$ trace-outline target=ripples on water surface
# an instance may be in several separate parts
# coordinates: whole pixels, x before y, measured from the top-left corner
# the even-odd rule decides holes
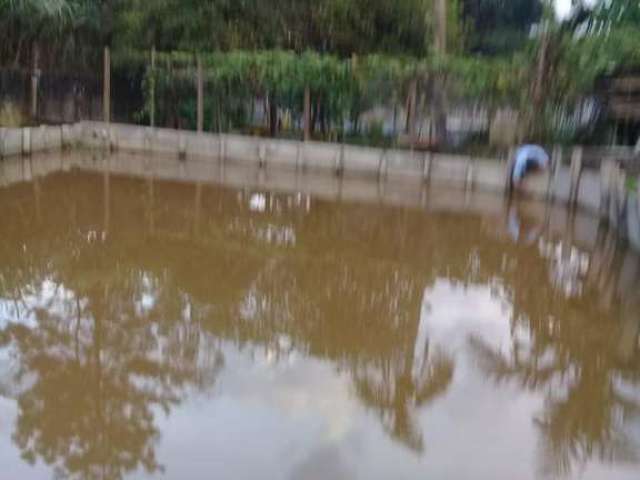
[[[640,312],[638,300],[640,265],[636,256],[620,248],[589,219],[569,219],[564,212],[530,204],[502,205],[481,213],[476,201],[460,194],[462,209],[431,193],[417,192],[415,206],[393,206],[376,198],[358,202],[348,200],[349,184],[329,185],[343,199],[339,201],[308,195],[302,182],[296,192],[272,194],[267,187],[233,187],[187,181],[184,170],[215,167],[171,164],[174,179],[160,177],[148,159],[119,159],[143,176],[105,173],[105,161],[72,159],[41,159],[43,165],[59,162],[65,171],[38,176],[35,161],[5,161],[0,168],[0,234],[0,478],[7,479],[75,478],[80,479],[158,478],[189,479],[511,479],[566,478],[637,480],[640,476]]]

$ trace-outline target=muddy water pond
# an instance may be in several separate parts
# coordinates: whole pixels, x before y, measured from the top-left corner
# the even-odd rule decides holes
[[[400,201],[409,189],[397,184],[393,193],[348,198],[355,187],[326,178],[323,195],[311,192],[312,179],[297,178],[290,189],[273,189],[251,172],[252,182],[219,183],[211,165],[172,164],[156,171],[153,159],[90,159],[78,157],[3,161],[0,172],[0,478],[5,479],[349,479],[579,479],[638,480],[640,472],[640,260],[593,222],[547,206],[490,199],[491,209],[467,193],[416,192],[415,201]],[[199,168],[212,174],[187,175]]]

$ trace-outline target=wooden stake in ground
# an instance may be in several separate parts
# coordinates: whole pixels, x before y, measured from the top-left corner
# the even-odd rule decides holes
[[[435,12],[436,23],[434,45],[436,52],[443,54],[445,54],[447,50],[447,9],[446,0],[434,0],[435,2],[434,8]]]
[[[197,63],[197,130],[199,133],[203,132],[204,124],[204,84],[202,62],[200,58],[198,58]]]
[[[103,71],[104,75],[103,84],[103,115],[105,123],[110,123],[111,119],[111,70],[110,49],[107,45],[104,50],[104,67]]]
[[[156,57],[156,50],[154,45],[151,52],[151,68],[150,91],[150,126],[155,128],[155,99],[156,81],[155,77]]]
[[[306,141],[310,140],[311,107],[311,96],[309,87],[306,87],[304,94],[304,140]]]
[[[445,82],[441,75],[436,74],[432,82],[432,123],[433,127],[432,129],[434,137],[431,142],[439,146],[446,141],[447,127],[447,119],[446,112],[447,106],[446,89]],[[446,0],[434,0],[434,7],[436,19],[434,46],[437,53],[443,56],[447,55],[447,5]]]
[[[39,64],[39,47],[37,43],[34,43],[33,52],[33,67],[31,81],[31,116],[33,120],[37,120],[38,114],[38,93],[40,73]]]
[[[409,92],[408,105],[408,133],[411,147],[414,148],[417,140],[416,117],[417,119],[417,81],[415,79],[411,81]]]
[[[529,113],[526,126],[530,135],[536,135],[541,129],[540,123],[542,114],[544,107],[544,102],[546,90],[546,86],[545,82],[549,68],[550,45],[551,39],[548,24],[544,32],[541,36],[537,54],[537,63],[531,91],[532,108]]]

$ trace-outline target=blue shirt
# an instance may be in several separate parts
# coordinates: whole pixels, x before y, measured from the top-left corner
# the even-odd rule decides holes
[[[523,179],[529,167],[535,166],[540,169],[545,169],[548,167],[550,160],[549,156],[543,148],[537,145],[522,145],[516,152],[515,160],[512,177],[515,182]]]

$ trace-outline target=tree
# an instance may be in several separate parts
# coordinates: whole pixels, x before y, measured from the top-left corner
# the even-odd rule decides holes
[[[574,0],[574,6],[572,14],[566,22],[567,27],[574,31],[580,29],[582,33],[591,34],[605,32],[613,28],[636,27],[640,25],[640,4],[637,2],[622,0],[597,0],[595,2],[587,2],[584,0]]]
[[[467,41],[468,50],[475,53],[490,54],[508,54],[522,48],[528,37],[531,26],[540,20],[543,8],[541,0],[462,0],[463,20],[468,30]]]
[[[101,19],[98,0],[0,0],[0,33],[6,40],[0,47],[0,61],[12,60],[13,67],[18,67],[25,59],[25,50],[30,49],[33,56],[38,48],[43,50],[42,58],[53,57],[51,63],[59,63],[61,57],[75,61],[83,49],[84,41],[98,29]]]
[[[420,20],[423,16],[424,0],[404,0],[394,3],[381,0],[221,0],[214,2],[204,2],[200,0],[164,0],[153,2],[134,0],[120,3],[117,9],[118,38],[122,45],[150,48],[153,44],[160,50],[216,50],[284,48],[301,52],[307,50],[336,53],[342,56],[372,52],[422,53],[426,27]]]

